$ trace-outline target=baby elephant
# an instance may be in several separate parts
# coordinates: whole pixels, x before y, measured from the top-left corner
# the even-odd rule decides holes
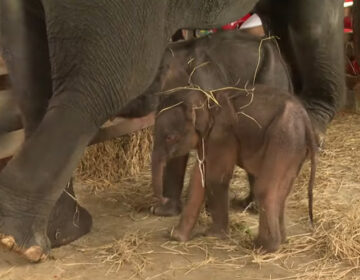
[[[275,39],[269,38],[262,39],[238,30],[231,32],[219,32],[203,38],[170,44],[163,58],[158,75],[149,90],[153,92],[170,90],[175,88],[192,87],[197,87],[208,91],[230,86],[242,88],[251,87],[256,83],[276,87],[291,92],[292,86],[287,69],[280,55]],[[164,172],[164,195],[167,199],[154,207],[152,212],[156,215],[165,216],[178,215],[181,211],[181,203],[180,196],[182,191],[184,175],[188,156],[184,155],[172,159],[167,162]],[[250,192],[247,202],[251,201],[252,197]],[[250,182],[254,181],[249,175]]]
[[[269,252],[275,251],[286,238],[284,222],[284,214],[285,202],[295,179],[306,157],[311,156],[311,173],[308,190],[309,200],[309,215],[312,222],[312,190],[315,173],[315,162],[317,143],[310,120],[300,101],[293,95],[285,91],[261,85],[255,85],[254,89],[245,91],[235,88],[224,88],[210,94],[199,89],[181,89],[168,95],[160,101],[155,124],[155,138],[153,154],[153,185],[155,193],[164,204],[168,198],[163,198],[163,173],[166,162],[170,158],[184,155],[193,149],[197,150],[198,164],[195,164],[190,182],[188,200],[183,210],[180,222],[172,233],[172,237],[181,241],[188,240],[197,219],[205,194],[213,222],[211,233],[224,234],[228,229],[228,188],[236,163],[254,178],[253,192],[259,207],[259,229],[255,244]]]

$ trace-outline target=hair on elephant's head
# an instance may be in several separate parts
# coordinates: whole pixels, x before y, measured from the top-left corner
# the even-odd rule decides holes
[[[180,42],[168,47],[162,59],[158,72],[158,77],[160,88],[164,91],[188,85],[189,76],[191,71],[189,66],[187,62],[190,56],[189,52],[191,44],[187,42]]]
[[[208,105],[208,100],[206,96],[199,91],[193,90],[188,90],[184,89],[161,98],[155,122],[154,139],[154,146],[152,156],[152,182],[154,190],[156,196],[162,199],[163,183],[163,174],[166,163],[169,159],[185,155],[194,149],[201,148],[201,139],[206,138],[212,127],[212,117]]]

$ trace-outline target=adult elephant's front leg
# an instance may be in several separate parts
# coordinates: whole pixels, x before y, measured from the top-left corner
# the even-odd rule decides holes
[[[345,92],[343,38],[343,0],[319,0],[315,1],[309,0],[291,0],[287,1],[271,0],[261,0],[258,9],[268,33],[281,37],[278,41],[281,49],[287,61],[290,65],[296,94],[302,98],[318,132],[325,132],[327,125],[331,120],[343,101]]]
[[[68,108],[55,108],[46,113],[48,102],[52,92],[52,86],[47,37],[42,8],[40,1],[30,1],[6,0],[1,2],[1,16],[3,56],[6,60],[23,117],[27,140],[22,150],[2,171],[0,175],[0,234],[1,244],[11,249],[18,251],[31,261],[37,261],[46,254],[52,244],[47,237],[47,229],[51,233],[52,226],[61,233],[63,239],[65,230],[73,225],[73,212],[68,217],[61,207],[78,206],[67,194],[61,201],[56,202],[70,177],[75,163],[73,152],[80,150],[87,144],[87,139],[77,140],[81,136],[85,136],[90,139],[96,129],[95,125],[89,125],[85,117],[81,117],[79,113]],[[60,226],[54,218],[58,212],[63,213],[59,217],[64,220],[65,227]],[[80,208],[80,219],[84,217],[81,213],[88,213]],[[73,227],[73,233],[78,233],[79,228]],[[49,213],[52,224],[48,227]],[[73,124],[81,130],[72,129]],[[54,234],[52,241],[57,240]]]
[[[4,27],[2,34],[1,42],[3,42],[3,55],[7,62],[13,83],[12,92],[15,96],[21,113],[26,139],[30,138],[36,130],[45,115],[52,92],[51,65],[50,67],[48,44],[45,24],[44,13],[40,1],[24,1],[20,4],[13,0],[2,1],[2,8],[7,12],[2,16],[2,20]],[[67,191],[63,193],[61,197],[57,202],[50,215],[48,229],[48,235],[52,247],[57,246],[64,245],[76,239],[89,232],[92,224],[92,219],[89,213],[74,200],[75,194],[72,188],[72,181]],[[75,226],[73,220],[75,214],[77,217],[78,221]],[[0,172],[3,167],[0,162]],[[77,208],[77,212],[71,211]]]
[[[71,108],[59,106],[48,111],[40,125],[31,138],[27,140],[22,150],[5,168],[0,175],[0,234],[4,245],[19,252],[32,261],[37,261],[47,254],[50,246],[46,233],[49,214],[63,190],[64,183],[69,180],[73,171],[90,139],[94,136],[99,128],[89,121],[88,117]]]
[[[129,9],[125,19],[136,19],[140,8],[147,9],[143,21],[150,24],[136,25],[131,29],[124,32],[124,13],[127,3],[123,1],[80,1],[64,0],[62,1],[40,1],[44,5],[53,87],[53,93],[46,114],[38,127],[19,153],[0,174],[0,230],[2,243],[19,251],[29,259],[35,261],[39,260],[49,250],[49,242],[46,235],[46,228],[50,212],[80,159],[85,148],[105,121],[119,112],[130,98],[130,94],[134,98],[151,84],[160,61],[167,39],[165,35],[153,44],[147,45],[162,26],[163,21],[153,21],[153,15],[157,7],[143,1],[144,7]],[[8,2],[22,5],[26,1],[18,0]],[[107,14],[113,15],[116,10],[118,17],[103,17]],[[161,1],[155,2],[161,7]],[[154,11],[148,11],[152,7]],[[36,0],[26,2],[32,3]]]

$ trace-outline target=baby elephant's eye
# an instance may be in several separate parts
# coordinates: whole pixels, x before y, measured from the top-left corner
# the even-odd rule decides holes
[[[178,135],[173,134],[170,134],[166,135],[166,139],[165,137],[166,142],[176,142],[178,139],[179,138]]]

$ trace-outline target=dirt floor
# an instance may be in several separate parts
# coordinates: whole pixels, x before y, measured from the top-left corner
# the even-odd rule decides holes
[[[168,240],[169,232],[180,217],[162,218],[151,216],[148,210],[151,204],[150,175],[148,169],[140,176],[123,180],[118,184],[108,188],[100,187],[95,183],[76,183],[80,203],[90,210],[94,218],[94,225],[91,233],[73,244],[52,250],[52,259],[39,264],[31,265],[8,258],[8,253],[0,250],[0,279],[22,280],[29,279],[90,279],[94,280],[113,279],[192,279],[196,280],[225,279],[360,279],[360,214],[358,210],[360,206],[360,115],[340,114],[330,127],[323,149],[320,154],[314,197],[315,229],[310,228],[307,215],[307,195],[306,191],[309,168],[309,164],[305,165],[297,181],[295,188],[288,201],[287,218],[288,243],[284,244],[277,254],[263,255],[253,250],[251,240],[257,232],[257,215],[231,209],[230,237],[225,240],[201,236],[211,219],[202,213],[193,241],[184,244]],[[231,196],[239,196],[247,191],[247,185],[242,172],[238,169],[232,181]]]

